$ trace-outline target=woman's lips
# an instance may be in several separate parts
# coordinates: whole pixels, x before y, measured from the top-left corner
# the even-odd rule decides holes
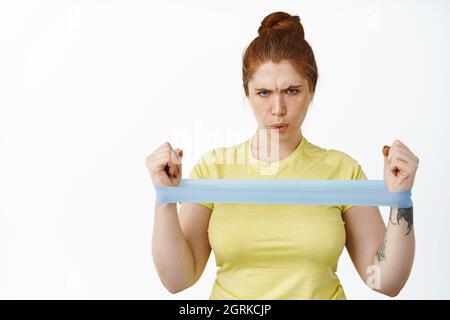
[[[272,125],[271,128],[280,131],[278,132],[282,132],[286,131],[286,130],[289,125],[288,124],[285,124],[281,125]]]

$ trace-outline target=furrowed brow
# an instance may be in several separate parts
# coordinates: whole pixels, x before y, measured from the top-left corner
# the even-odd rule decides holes
[[[254,91],[268,91],[270,92],[274,90],[263,88],[255,88]],[[284,89],[282,90],[286,90],[290,88],[299,88],[303,86],[301,85],[290,85],[292,86],[288,86]]]

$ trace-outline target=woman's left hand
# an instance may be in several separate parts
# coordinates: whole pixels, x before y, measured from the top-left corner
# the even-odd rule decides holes
[[[419,158],[410,151],[407,146],[398,140],[395,140],[390,147],[386,146],[383,147],[384,165],[384,182],[388,191],[395,192],[408,191],[412,189],[419,162]]]

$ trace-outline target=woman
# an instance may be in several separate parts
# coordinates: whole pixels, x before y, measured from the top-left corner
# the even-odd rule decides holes
[[[193,285],[200,278],[213,248],[218,269],[210,299],[346,299],[344,291],[335,273],[339,257],[345,245],[360,276],[372,289],[392,297],[398,294],[409,277],[413,262],[415,245],[413,223],[413,208],[401,209],[392,206],[388,227],[384,223],[378,207],[342,205],[327,206],[295,205],[259,205],[219,203],[182,203],[178,215],[176,204],[156,204],[152,248],[153,258],[162,283],[173,294]],[[259,34],[247,48],[243,57],[243,86],[258,124],[257,134],[236,146],[211,150],[204,155],[191,171],[190,178],[251,179],[265,178],[282,179],[368,179],[358,162],[341,151],[323,149],[311,143],[302,135],[301,128],[316,87],[318,73],[313,51],[304,38],[304,32],[299,18],[279,11],[266,16],[258,30]],[[390,147],[383,148],[384,166],[384,181],[389,191],[404,191],[412,188],[419,160],[403,143],[396,139]],[[181,149],[173,149],[167,141],[145,159],[154,185],[178,186],[182,176]],[[266,148],[272,151],[267,156]]]

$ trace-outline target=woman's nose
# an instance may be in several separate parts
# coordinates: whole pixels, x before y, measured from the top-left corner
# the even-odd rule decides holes
[[[282,115],[286,113],[286,109],[281,95],[274,95],[274,99],[272,107],[272,114],[275,115]]]

